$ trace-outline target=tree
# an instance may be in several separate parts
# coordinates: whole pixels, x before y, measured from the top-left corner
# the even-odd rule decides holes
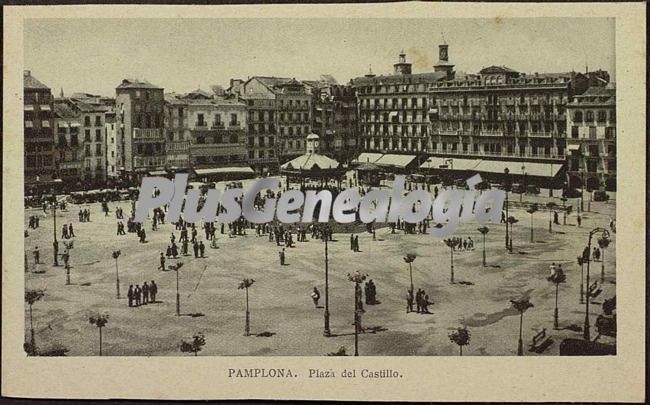
[[[410,283],[410,289],[413,293],[414,287],[412,271],[412,262],[416,259],[416,255],[413,253],[409,253],[402,259],[409,265]]]
[[[519,330],[518,351],[518,356],[523,356],[523,342],[522,337],[523,317],[523,313],[529,308],[534,307],[533,303],[530,303],[528,299],[522,299],[520,300],[512,300],[510,301],[515,309],[520,313],[520,326]]]
[[[549,277],[548,276],[548,280],[555,285],[555,298],[554,321],[554,329],[558,329],[559,325],[558,306],[558,300],[559,284],[566,282],[566,275],[562,269],[556,269],[554,274]]]
[[[459,346],[459,355],[462,356],[462,346],[469,345],[470,341],[470,333],[468,329],[464,326],[463,328],[459,328],[453,332],[448,335],[451,341],[455,343]]]
[[[450,271],[451,269],[450,283],[453,284],[455,283],[454,278],[453,254],[454,250],[458,243],[457,239],[452,238],[447,239],[443,241],[450,249],[451,256],[450,261]]]
[[[116,295],[117,299],[120,299],[120,287],[119,274],[118,263],[118,259],[121,254],[121,250],[115,250],[117,251],[113,251],[112,256],[115,260],[116,272]]]
[[[489,231],[489,229],[487,226],[483,226],[477,229],[483,236],[483,246],[482,259],[482,263],[483,267],[486,267],[486,252],[485,248],[486,236]]]
[[[533,229],[533,214],[538,211],[538,203],[534,203],[525,211],[531,215],[530,235],[530,242],[534,244]]]
[[[199,332],[193,336],[191,341],[181,340],[180,347],[181,352],[188,353],[194,353],[195,356],[198,356],[198,352],[201,351],[206,342],[203,333]]]
[[[44,290],[39,289],[35,290],[26,290],[24,298],[26,303],[29,305],[30,334],[30,344],[26,346],[28,354],[32,355],[36,355],[36,350],[35,333],[33,325],[33,314],[32,310],[33,304],[41,299],[44,295]]]
[[[250,323],[249,300],[248,288],[256,281],[252,278],[250,279],[246,278],[239,284],[238,289],[244,289],[246,294],[246,314],[245,327],[245,331],[244,336],[250,336]]]
[[[102,356],[102,329],[108,322],[109,315],[107,313],[101,314],[98,313],[89,317],[89,323],[95,325],[99,330],[99,355]]]

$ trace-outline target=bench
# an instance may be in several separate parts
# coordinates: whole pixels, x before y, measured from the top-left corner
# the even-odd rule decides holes
[[[534,352],[540,354],[544,352],[552,343],[553,345],[553,339],[549,336],[547,336],[546,331],[546,327],[538,333],[533,337],[532,342],[529,348],[529,352]]]

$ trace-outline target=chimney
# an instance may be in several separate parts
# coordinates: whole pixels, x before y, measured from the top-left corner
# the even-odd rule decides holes
[[[31,76],[31,71],[29,70],[24,70],[24,77],[27,77]]]

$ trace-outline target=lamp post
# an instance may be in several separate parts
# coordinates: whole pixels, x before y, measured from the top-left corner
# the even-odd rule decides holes
[[[57,201],[56,197],[56,193],[54,189],[51,190],[51,191],[53,195],[53,230],[53,238],[54,260],[54,266],[59,266],[58,259],[58,242],[57,238],[56,215],[56,201]]]
[[[582,256],[580,256],[576,258],[579,266],[580,264],[581,272],[580,295],[580,304],[584,304],[584,261]]]
[[[454,278],[454,274],[453,255],[454,249],[457,244],[456,240],[455,240],[451,238],[443,241],[450,249],[450,255],[451,253],[450,262],[450,267],[451,273],[450,280],[450,284],[454,284],[455,283]]]
[[[508,220],[509,216],[508,197],[508,193],[510,189],[509,174],[509,169],[505,167],[504,171],[505,177],[504,188],[506,196],[505,201],[506,221],[505,226],[506,224],[505,235],[505,247],[511,251],[511,249],[509,249],[509,241]]]
[[[326,231],[323,234],[323,239],[325,243],[325,299],[324,322],[324,336],[329,337],[331,336],[330,323],[329,303],[328,294],[328,241],[329,237]]]
[[[486,226],[484,226],[477,229],[482,234],[483,238],[483,244],[482,259],[482,263],[483,267],[486,267],[486,249],[485,251],[486,236],[490,229]]]
[[[348,280],[354,283],[355,292],[354,303],[354,312],[355,342],[354,340],[355,351],[354,356],[359,356],[358,345],[358,335],[360,327],[361,308],[360,304],[361,300],[360,294],[361,290],[360,285],[366,278],[368,274],[361,274],[357,271],[354,275],[348,274]]]
[[[593,229],[589,234],[588,245],[588,252],[586,260],[587,264],[587,268],[586,281],[587,291],[585,303],[585,312],[584,335],[584,339],[589,342],[590,338],[589,309],[589,305],[591,293],[591,289],[589,284],[590,278],[590,263],[589,254],[591,250],[592,237],[596,234],[601,234],[601,238],[609,238],[609,231],[603,228],[598,227]]]
[[[584,192],[585,176],[584,169],[582,169],[580,170],[581,178],[581,185],[580,204],[580,212],[583,212],[584,210],[584,205],[583,196]]]
[[[605,282],[604,281],[605,269],[604,262],[605,264],[605,249],[609,246],[610,240],[609,238],[603,237],[597,240],[602,253],[601,262],[601,283]]]
[[[520,204],[523,200],[523,193],[526,189],[526,178],[525,165],[523,165],[521,166],[523,181],[523,190],[519,190],[521,191],[520,196]]]
[[[511,300],[512,305],[520,314],[520,323],[519,334],[517,356],[523,356],[523,341],[522,337],[523,323],[523,313],[529,308],[535,306],[527,299],[523,299],[519,300]]]
[[[549,211],[549,233],[552,233],[552,226],[553,208],[554,210],[557,206],[557,204],[553,202],[550,202],[546,205]]]
[[[567,199],[564,195],[561,199],[562,203],[563,217],[563,225],[566,225],[566,203]]]
[[[120,287],[119,274],[118,263],[118,259],[121,254],[121,250],[115,250],[117,251],[113,251],[112,256],[115,260],[116,276],[116,298],[118,299],[122,298],[120,296]]]
[[[513,225],[518,222],[518,220],[512,216],[509,216],[507,219],[508,224],[509,222],[510,228],[510,233],[509,248],[509,252],[512,253],[513,249]]]

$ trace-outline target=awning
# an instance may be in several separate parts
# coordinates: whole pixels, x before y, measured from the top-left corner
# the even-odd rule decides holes
[[[25,127],[28,128],[33,128],[33,124],[32,121],[25,121]]]
[[[167,175],[167,172],[164,170],[153,170],[155,171],[150,171],[147,173],[151,176],[163,176]]]
[[[367,163],[365,162],[375,163],[382,157],[382,153],[372,153],[364,152],[359,155],[359,157],[354,161],[357,163]]]
[[[474,170],[479,164],[482,160],[474,159],[447,158],[442,160],[446,161],[442,165],[447,165],[446,169],[464,171]]]
[[[578,144],[571,144],[567,145],[568,150],[573,151],[581,150],[580,149],[580,145]]]
[[[429,157],[421,166],[420,164],[420,169],[439,169],[441,165],[442,166],[446,165],[445,160],[444,158],[436,157]]]
[[[34,111],[34,106],[32,105],[24,105],[24,111]]]
[[[375,162],[375,164],[386,166],[391,166],[395,167],[404,168],[410,164],[417,156],[411,155],[384,154],[380,159]]]
[[[194,170],[197,175],[201,176],[221,174],[231,174],[235,173],[240,174],[253,174],[255,173],[253,169],[249,167],[224,167],[220,168],[216,168],[196,169]]]
[[[76,122],[70,122],[70,127],[80,127],[81,125],[80,123]]]
[[[562,168],[564,163],[549,163],[527,162],[500,161],[498,160],[482,160],[474,170],[486,173],[498,173],[502,174],[507,167],[511,175],[522,175],[525,173],[530,176],[551,177],[555,177]]]
[[[41,111],[50,111],[51,109],[49,105],[41,105],[40,107]]]

